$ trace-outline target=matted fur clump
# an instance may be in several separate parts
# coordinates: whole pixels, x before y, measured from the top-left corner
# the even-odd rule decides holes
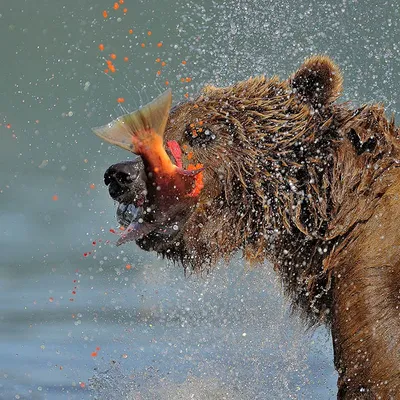
[[[272,262],[296,308],[300,310],[310,325],[325,321],[332,329],[336,368],[339,374],[339,398],[357,399],[400,398],[400,230],[396,221],[400,216],[400,152],[399,131],[392,120],[387,120],[382,105],[367,105],[357,108],[335,102],[342,91],[342,76],[338,67],[326,56],[310,57],[287,81],[260,76],[222,88],[207,85],[196,99],[177,105],[169,112],[172,95],[168,92],[146,107],[95,131],[102,138],[138,154],[141,158],[111,166],[104,175],[112,197],[119,202],[119,221],[128,228],[118,244],[133,240],[143,249],[155,251],[197,272],[207,270],[221,259],[228,260],[240,249],[250,264]]]

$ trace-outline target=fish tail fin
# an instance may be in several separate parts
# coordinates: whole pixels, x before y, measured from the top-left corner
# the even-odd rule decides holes
[[[139,155],[143,155],[152,147],[159,147],[163,140],[165,128],[167,123],[172,102],[172,97],[171,90],[169,89],[144,107],[129,114],[124,115],[104,126],[93,128],[93,132],[103,140]]]

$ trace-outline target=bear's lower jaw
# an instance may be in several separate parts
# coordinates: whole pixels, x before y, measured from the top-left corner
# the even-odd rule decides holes
[[[149,251],[154,251],[168,255],[174,256],[180,246],[179,241],[183,234],[183,228],[186,222],[188,213],[182,212],[177,214],[172,212],[170,217],[162,214],[159,218],[150,222],[146,220],[146,216],[145,205],[137,207],[133,204],[128,204],[118,203],[116,214],[118,223],[124,228],[119,240],[117,242],[117,246],[134,240],[138,246],[144,250]]]

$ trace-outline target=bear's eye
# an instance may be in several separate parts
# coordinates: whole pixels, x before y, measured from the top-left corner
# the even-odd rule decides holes
[[[197,147],[204,146],[215,140],[216,136],[210,129],[206,127],[202,121],[196,123],[192,123],[186,127],[185,131],[185,135],[188,142],[191,147]]]

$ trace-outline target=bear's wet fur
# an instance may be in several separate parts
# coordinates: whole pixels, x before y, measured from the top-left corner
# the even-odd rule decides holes
[[[205,166],[206,181],[203,198],[187,223],[178,248],[163,251],[164,256],[183,261],[184,266],[199,270],[212,266],[222,257],[229,258],[237,249],[242,249],[246,259],[252,262],[271,260],[282,277],[286,289],[311,323],[330,319],[331,299],[331,269],[328,262],[333,249],[341,245],[347,234],[361,221],[369,217],[384,188],[377,182],[388,168],[397,166],[398,145],[397,134],[393,121],[388,122],[381,106],[375,105],[352,109],[345,105],[332,104],[342,91],[342,74],[328,57],[318,56],[307,60],[287,82],[258,76],[226,88],[206,87],[199,98],[179,106],[172,112],[165,136],[167,140],[175,140],[188,146],[186,154],[194,153],[193,159]],[[203,132],[190,128],[190,123],[195,124],[203,120]],[[188,126],[183,134],[182,125]],[[207,129],[212,133],[205,135]]]
[[[255,77],[225,88],[206,86],[199,97],[173,109],[164,140],[176,140],[192,158],[182,157],[185,165],[193,160],[205,166],[203,196],[182,231],[178,246],[161,251],[165,256],[182,262],[184,266],[199,271],[212,267],[222,256],[227,260],[238,250],[242,250],[246,260],[256,264],[267,260],[272,262],[295,306],[311,325],[323,321],[332,327],[335,353],[335,364],[339,373],[339,398],[374,398],[400,395],[400,355],[389,357],[388,352],[400,350],[399,332],[399,313],[385,310],[395,303],[387,304],[374,293],[375,299],[365,299],[361,286],[359,291],[335,292],[335,288],[346,287],[346,268],[354,267],[362,276],[364,264],[358,265],[352,247],[369,219],[377,218],[376,211],[390,188],[400,182],[399,162],[400,158],[399,130],[395,127],[394,119],[387,119],[382,105],[365,105],[358,108],[334,103],[342,91],[342,75],[339,69],[327,56],[316,56],[308,59],[290,79],[281,82],[278,78]],[[373,339],[374,324],[366,325],[368,313],[379,304],[384,307],[377,311],[377,316],[390,316],[387,329],[379,335],[394,335],[391,351]],[[351,296],[357,300],[357,315],[350,316],[353,326],[347,333],[345,323],[337,315],[346,316],[346,306],[351,307]],[[370,343],[360,348],[350,339],[357,328],[364,331],[355,336]],[[391,261],[391,278],[400,282],[399,262]],[[382,363],[382,369],[372,367],[371,363]],[[360,302],[372,303],[367,307],[361,308]],[[374,286],[373,278],[364,285]],[[385,366],[380,357],[390,360]],[[379,244],[375,239],[372,245],[378,248]],[[389,260],[377,260],[385,265]],[[381,350],[384,355],[372,354]],[[352,252],[352,259],[345,258]],[[398,283],[392,290],[399,290]],[[399,291],[392,296],[399,298]]]
[[[145,249],[152,249],[194,271],[206,271],[222,259],[228,260],[240,249],[246,260],[253,264],[270,261],[282,279],[285,290],[310,326],[323,322],[332,328],[336,367],[339,374],[339,398],[400,398],[400,235],[395,222],[400,216],[400,151],[399,130],[392,119],[388,120],[382,105],[372,104],[354,108],[349,103],[339,104],[335,102],[341,94],[343,78],[339,69],[327,55],[310,57],[287,81],[259,76],[222,88],[207,85],[197,98],[172,108],[165,132],[165,142],[176,141],[183,150],[182,159],[185,168],[191,163],[204,165],[203,188],[197,203],[188,214],[187,220],[171,242],[154,246],[150,235],[136,242]]]

